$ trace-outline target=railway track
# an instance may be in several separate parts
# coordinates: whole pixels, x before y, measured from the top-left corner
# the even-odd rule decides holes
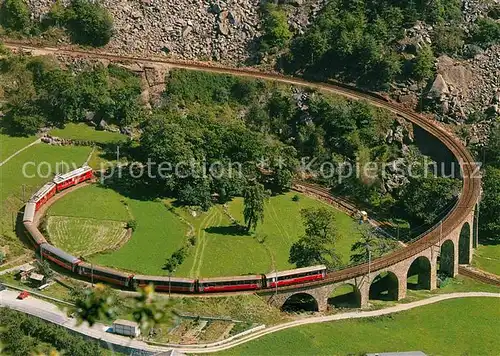
[[[70,48],[39,47],[16,41],[5,41],[5,46],[13,50],[27,51],[39,55],[50,55],[72,57],[76,58],[80,57],[104,59],[120,62],[133,62],[145,65],[165,65],[170,67],[255,78],[315,89],[340,95],[353,100],[364,100],[377,107],[388,110],[420,127],[439,140],[453,155],[461,166],[463,186],[457,203],[442,222],[430,229],[415,241],[400,249],[372,261],[370,268],[372,272],[391,266],[415,255],[434,245],[438,244],[441,236],[446,236],[459,226],[469,215],[473,209],[480,195],[481,189],[481,183],[477,165],[469,152],[455,137],[435,122],[384,98],[379,94],[365,92],[355,88],[326,83],[313,82],[274,73],[260,72],[254,69],[225,67],[204,63],[189,61],[179,61],[158,57],[143,57],[119,55],[103,51],[86,50]],[[301,288],[328,283],[338,282],[360,276],[368,273],[368,263],[328,273],[326,279],[321,281],[281,288],[285,290]]]
[[[500,278],[495,278],[491,276],[471,270],[463,266],[459,265],[458,272],[459,274],[473,279],[483,283],[498,286],[500,286]]]

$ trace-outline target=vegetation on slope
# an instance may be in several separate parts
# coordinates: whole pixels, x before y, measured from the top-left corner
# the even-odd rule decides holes
[[[2,308],[0,314],[0,324],[3,326],[0,330],[0,340],[4,343],[0,348],[2,354],[17,356],[23,356],[31,354],[52,354],[56,350],[63,354],[78,356],[97,356],[104,355],[103,351],[99,346],[97,342],[86,340],[79,336],[69,332],[64,328],[14,310]]]
[[[7,32],[11,36],[36,36],[44,34],[49,38],[53,33],[53,29],[61,28],[66,30],[73,43],[97,47],[106,45],[110,40],[113,34],[113,20],[111,15],[107,9],[99,2],[87,0],[71,0],[67,6],[62,5],[62,2],[58,0],[52,6],[49,12],[41,21],[33,20],[31,14],[30,10],[25,0],[5,0],[1,6],[0,19],[0,24]]]

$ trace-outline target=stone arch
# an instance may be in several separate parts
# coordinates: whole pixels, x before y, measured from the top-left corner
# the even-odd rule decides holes
[[[469,222],[465,222],[462,227],[460,232],[459,239],[459,246],[458,252],[459,264],[470,264],[470,250],[471,228]]]
[[[415,259],[412,263],[408,269],[407,274],[407,289],[424,289],[431,290],[431,263],[426,256],[420,256]]]
[[[338,308],[361,308],[361,293],[358,287],[351,283],[346,283],[335,286],[328,299],[328,304]]]
[[[398,300],[399,286],[399,281],[397,275],[392,272],[388,271],[389,272],[383,272],[377,275],[372,281],[370,285],[369,294],[369,299],[388,300]]]
[[[317,300],[312,294],[303,292],[299,292],[291,295],[286,299],[281,308],[282,311],[287,311],[291,312],[296,311],[315,311],[315,312],[319,311],[319,305]]]
[[[447,240],[441,245],[440,252],[438,262],[439,266],[438,270],[440,274],[444,274],[450,277],[454,276],[455,252],[455,248],[453,240]]]

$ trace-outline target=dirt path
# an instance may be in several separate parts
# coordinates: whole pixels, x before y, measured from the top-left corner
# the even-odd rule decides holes
[[[6,158],[3,162],[0,162],[0,167],[2,166],[10,160],[25,150],[36,144],[40,143],[41,141],[40,137],[39,139],[20,149],[14,153],[10,156]]]

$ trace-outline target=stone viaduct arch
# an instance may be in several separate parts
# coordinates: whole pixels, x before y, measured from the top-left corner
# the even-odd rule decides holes
[[[472,229],[471,225],[467,222],[465,222],[462,227],[461,231],[460,231],[458,248],[459,250],[459,264],[469,264],[471,260],[472,241]]]
[[[422,289],[431,290],[431,261],[425,256],[420,256],[415,259],[410,266],[407,273],[407,289]]]
[[[429,246],[421,252],[411,256],[391,266],[367,273],[363,275],[348,279],[307,286],[298,289],[294,288],[279,290],[275,294],[268,291],[260,292],[271,304],[281,308],[288,298],[295,294],[306,293],[314,297],[317,303],[318,311],[322,312],[336,306],[328,303],[333,291],[342,286],[348,284],[352,285],[359,299],[359,306],[363,308],[368,306],[370,297],[375,298],[375,285],[385,278],[383,294],[386,299],[400,300],[406,297],[407,289],[415,288],[432,290],[437,288],[437,277],[438,271],[454,278],[458,273],[459,258],[460,254],[459,247],[461,240],[463,245],[462,252],[462,261],[471,261],[473,246],[473,232],[472,228],[474,220],[475,212],[471,211],[469,217],[455,228],[452,232],[440,238],[439,242]]]

